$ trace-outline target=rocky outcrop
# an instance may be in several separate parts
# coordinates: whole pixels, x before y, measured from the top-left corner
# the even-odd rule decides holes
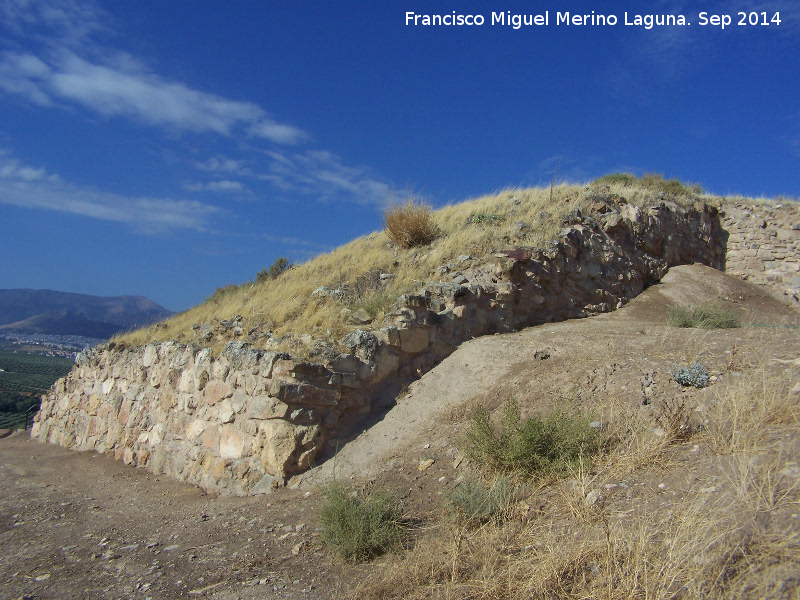
[[[232,341],[218,358],[208,349],[169,342],[134,348],[106,345],[82,355],[71,375],[57,383],[44,399],[31,434],[39,439],[77,449],[103,452],[129,463],[219,492],[241,495],[264,492],[329,455],[342,437],[352,432],[367,416],[390,405],[400,387],[428,371],[464,341],[477,336],[614,310],[660,279],[672,265],[699,262],[719,269],[725,261],[724,236],[716,209],[707,206],[697,211],[665,202],[646,209],[604,202],[590,218],[574,212],[565,222],[558,240],[544,249],[520,248],[496,254],[489,261],[458,273],[458,281],[430,282],[413,294],[401,296],[380,329],[354,331],[340,341],[342,351],[321,353],[314,363]]]

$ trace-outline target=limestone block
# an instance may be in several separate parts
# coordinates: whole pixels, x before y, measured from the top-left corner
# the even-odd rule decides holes
[[[259,427],[259,433],[263,438],[263,449],[260,455],[262,466],[268,474],[278,477],[286,477],[292,470],[292,458],[306,436],[309,427],[294,425],[282,420],[263,421]]]
[[[219,403],[218,407],[218,418],[219,422],[224,424],[232,422],[234,419],[235,412],[230,399],[226,399]]]
[[[177,399],[175,394],[170,388],[166,387],[161,389],[160,393],[158,395],[158,403],[160,407],[163,411],[167,413],[175,407],[177,403]]]
[[[403,352],[410,353],[417,353],[422,351],[428,346],[429,340],[429,335],[427,329],[416,327],[398,330],[400,338],[400,347]]]
[[[233,394],[233,389],[231,385],[225,382],[217,380],[211,380],[205,387],[203,394],[204,401],[212,406],[218,402],[226,398],[230,398]]]
[[[201,435],[202,446],[213,452],[218,452],[219,447],[220,431],[219,427],[210,423]]]
[[[102,392],[104,395],[108,395],[114,387],[115,382],[116,381],[112,378],[103,382],[102,387]]]
[[[338,373],[356,373],[362,364],[362,362],[359,358],[352,354],[340,354],[328,363],[328,368],[332,371]]]
[[[185,369],[181,374],[180,378],[178,382],[178,391],[185,393],[189,393],[194,391],[195,387],[194,377],[192,371],[189,369]]]
[[[151,429],[149,433],[149,443],[153,446],[160,445],[163,439],[164,431],[165,426],[163,422],[160,422]]]
[[[158,351],[155,345],[149,343],[145,348],[144,352],[142,356],[142,364],[145,368],[149,368],[158,361]]]
[[[270,386],[269,395],[278,399],[287,404],[316,405],[332,405],[336,403],[340,395],[336,390],[326,389],[303,383],[290,383],[283,381],[273,380]]]
[[[224,380],[228,375],[230,371],[230,365],[227,359],[223,357],[221,357],[211,365],[211,380]]]
[[[242,457],[244,445],[244,440],[242,435],[237,428],[231,425],[224,425],[221,429],[219,440],[219,448],[220,456],[224,459],[238,459]]]
[[[259,420],[278,419],[284,418],[288,415],[290,408],[288,405],[277,398],[266,395],[262,395],[248,399],[245,414],[246,418]]]
[[[197,419],[191,423],[185,432],[186,437],[190,440],[194,440],[200,436],[205,430],[209,423],[201,419]]]

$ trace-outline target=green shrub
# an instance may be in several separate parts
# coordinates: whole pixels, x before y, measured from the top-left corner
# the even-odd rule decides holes
[[[214,302],[219,303],[225,298],[230,295],[234,293],[239,289],[237,285],[232,283],[230,283],[224,286],[216,288],[215,292],[205,299],[206,302]]]
[[[333,548],[340,556],[349,561],[363,561],[379,555],[397,545],[402,540],[403,530],[400,521],[400,514],[395,500],[387,494],[380,492],[365,496],[360,496],[342,484],[334,483],[322,492],[324,501],[319,513],[319,521],[322,527],[322,539]]]
[[[599,185],[616,185],[631,186],[639,180],[636,176],[629,173],[618,173],[608,174],[603,176],[594,181],[594,184]]]
[[[371,317],[376,317],[383,313],[388,312],[394,305],[398,297],[397,293],[390,293],[380,290],[375,290],[351,302],[348,306],[351,310],[356,311],[363,308]]]
[[[267,269],[263,269],[256,274],[256,283],[261,283],[268,280],[274,280],[284,272],[290,269],[293,265],[289,259],[285,257],[280,257]]]
[[[460,522],[470,524],[479,524],[491,521],[501,522],[507,514],[513,499],[514,493],[512,482],[506,477],[501,477],[488,487],[479,478],[468,477],[458,484],[445,498],[450,513]]]
[[[478,213],[470,216],[467,220],[467,224],[488,225],[498,225],[504,223],[506,219],[505,216],[497,214],[492,214]]]
[[[689,367],[680,366],[670,372],[674,380],[683,386],[688,387],[692,387],[703,388],[707,386],[709,381],[709,377],[705,368],[698,361]]]
[[[406,249],[431,243],[438,236],[438,229],[434,221],[432,208],[422,203],[417,203],[414,199],[410,199],[404,206],[393,206],[384,213],[384,224],[387,235],[394,243]]]
[[[663,174],[653,173],[645,173],[639,178],[632,174],[628,173],[615,173],[605,175],[594,181],[594,185],[621,185],[629,187],[636,185],[640,185],[645,188],[654,192],[661,192],[668,195],[677,196],[697,194],[702,194],[703,190],[702,186],[695,184],[686,184],[676,179],[665,179]]]
[[[478,465],[496,471],[521,471],[533,474],[563,473],[579,462],[581,458],[598,450],[602,443],[599,432],[589,426],[590,419],[586,417],[577,417],[560,408],[554,410],[544,418],[534,416],[522,421],[517,403],[511,400],[506,404],[500,429],[497,433],[485,408],[479,407],[472,413],[470,426],[467,432],[466,455]]]
[[[668,322],[671,326],[686,328],[723,329],[740,327],[741,323],[737,315],[721,306],[712,303],[701,305],[692,309],[680,306],[668,308]]]

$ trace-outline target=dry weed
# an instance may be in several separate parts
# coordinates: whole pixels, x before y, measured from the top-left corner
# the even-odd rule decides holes
[[[429,244],[437,237],[438,232],[431,207],[422,203],[417,202],[413,199],[409,199],[407,203],[401,206],[394,205],[384,213],[384,221],[385,231],[390,240],[402,248],[408,249]]]
[[[707,411],[704,435],[706,442],[719,454],[751,453],[753,449],[765,446],[777,431],[788,428],[796,428],[800,423],[800,407],[797,397],[790,394],[791,378],[777,376],[761,365],[744,376],[727,377],[725,383],[715,385],[712,389],[713,395],[712,405]]]

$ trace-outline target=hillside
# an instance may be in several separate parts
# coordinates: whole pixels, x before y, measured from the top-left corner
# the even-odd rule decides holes
[[[652,174],[638,178],[625,174],[614,174],[587,185],[560,184],[550,188],[513,189],[447,206],[431,214],[439,235],[429,244],[406,249],[392,242],[383,231],[372,233],[288,270],[274,279],[221,286],[201,304],[156,325],[117,337],[114,341],[135,345],[172,340],[212,347],[218,353],[229,340],[238,339],[271,349],[285,350],[295,355],[308,356],[319,343],[335,345],[340,338],[358,328],[376,327],[400,295],[409,293],[427,281],[455,280],[462,271],[492,262],[495,252],[517,247],[544,248],[557,237],[569,215],[581,214],[590,216],[610,205],[646,206],[666,200],[685,206],[708,204],[719,205],[725,199],[701,194],[702,189]]]
[[[25,333],[35,333],[57,335],[77,335],[87,337],[107,339],[116,333],[140,327],[170,316],[171,312],[147,298],[135,296],[102,297],[49,290],[15,289],[1,289],[0,294],[0,328]]]
[[[437,235],[411,248],[389,238],[393,231],[372,234],[290,270],[223,288],[196,309],[81,353],[74,370],[45,396],[30,433],[37,440],[115,457],[117,464],[76,458],[50,446],[38,453],[18,438],[5,445],[10,477],[0,470],[0,483],[10,494],[0,513],[20,505],[7,536],[7,568],[0,575],[15,596],[81,589],[114,598],[141,589],[162,597],[316,597],[484,599],[513,598],[792,598],[797,596],[800,427],[800,211],[794,202],[712,197],[677,182],[617,174],[588,185],[508,191],[430,213]],[[84,482],[63,477],[49,490],[56,465],[68,463],[94,475]],[[20,516],[36,505],[49,516],[39,527]],[[199,485],[209,496],[198,495],[176,481]],[[24,475],[25,485],[15,490],[13,474]],[[111,520],[89,518],[95,511],[107,512]],[[109,566],[122,575],[108,581]],[[119,463],[145,468],[125,471]]]
[[[306,598],[419,599],[678,598],[794,599],[797,595],[799,482],[800,314],[757,287],[704,266],[679,266],[620,311],[469,341],[407,390],[381,422],[341,449],[339,456],[269,495],[244,498],[218,496],[92,452],[74,452],[17,435],[0,440],[0,514],[6,515],[0,585],[7,596],[127,598],[138,591],[156,598]],[[452,508],[461,490],[490,487],[493,476],[465,457],[471,410],[482,405],[494,409],[516,399],[526,416],[549,411],[559,402],[568,401],[597,418],[610,441],[608,447],[564,477],[523,476],[497,517],[478,524],[459,521]],[[320,512],[332,474],[358,493],[388,492],[400,505],[407,534],[403,545],[376,561],[355,565],[336,557],[336,547],[322,543]],[[667,321],[670,307],[708,301],[724,302],[742,320],[743,328],[712,330],[669,327]],[[704,389],[681,386],[669,375],[676,365],[702,361],[714,381]],[[658,419],[682,404],[689,419],[661,429]]]

